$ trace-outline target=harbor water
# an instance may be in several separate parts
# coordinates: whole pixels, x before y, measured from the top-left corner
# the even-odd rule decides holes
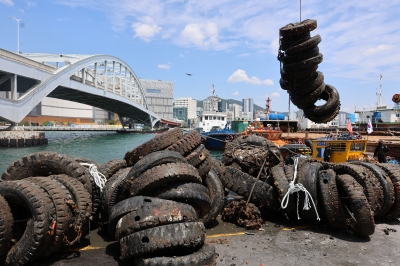
[[[95,132],[91,131],[79,132],[52,132],[46,132],[46,136],[48,139],[48,145],[37,146],[21,148],[0,148],[0,175],[8,168],[13,161],[29,154],[42,151],[52,151],[67,155],[71,157],[83,157],[91,159],[95,161],[101,165],[105,162],[114,159],[123,159],[126,152],[134,148],[157,135],[155,134],[119,134],[115,132]],[[222,155],[221,151],[210,152],[214,158],[220,159]]]

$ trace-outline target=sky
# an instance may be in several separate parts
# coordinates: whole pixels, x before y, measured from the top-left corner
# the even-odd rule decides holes
[[[265,108],[266,98],[271,97],[271,110],[285,112],[289,110],[289,98],[287,92],[279,87],[280,65],[277,57],[279,46],[279,29],[285,25],[307,19],[317,19],[318,26],[310,35],[320,34],[322,38],[319,48],[324,58],[318,69],[325,75],[325,83],[334,86],[340,93],[341,111],[353,113],[355,109],[370,109],[376,106],[378,91],[382,74],[382,103],[393,108],[392,96],[400,91],[400,1],[365,0],[361,1],[338,0],[334,1],[302,0],[300,17],[300,0],[254,0],[248,1],[226,0],[205,1],[179,0],[51,0],[0,0],[0,48],[17,52],[18,23],[13,18],[20,18],[20,52],[25,53],[83,54],[107,54],[121,58],[131,67],[139,78],[163,80],[174,82],[174,98],[189,97],[200,101],[211,95],[213,84],[217,95],[224,99],[241,100],[248,97],[253,99],[255,104]],[[299,109],[290,104],[291,112]]]

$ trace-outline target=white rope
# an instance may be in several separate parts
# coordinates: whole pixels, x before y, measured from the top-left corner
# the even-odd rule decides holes
[[[289,188],[287,192],[282,200],[281,204],[281,208],[284,209],[286,208],[289,202],[289,200],[290,194],[297,193],[297,216],[299,221],[301,219],[299,215],[298,206],[299,208],[299,191],[303,191],[305,194],[305,196],[303,210],[309,210],[311,209],[310,200],[311,198],[311,201],[315,210],[317,217],[318,222],[320,219],[318,212],[315,206],[315,204],[311,195],[304,186],[300,183],[295,184],[297,173],[298,158],[295,158],[294,167],[295,167],[293,180],[289,183]]]
[[[101,173],[97,170],[97,166],[94,164],[84,163],[80,163],[80,165],[85,166],[89,168],[89,171],[94,180],[96,185],[100,188],[100,192],[104,188],[105,184],[107,181],[106,177]]]

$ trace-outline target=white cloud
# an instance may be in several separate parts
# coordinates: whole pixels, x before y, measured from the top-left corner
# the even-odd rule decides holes
[[[239,93],[240,92],[236,91],[231,94],[235,96],[239,95]]]
[[[132,27],[135,32],[134,38],[135,37],[137,37],[142,39],[146,41],[150,41],[151,38],[162,30],[162,27],[156,25],[151,17],[144,17],[141,22],[132,23]]]
[[[184,42],[188,42],[194,44],[199,47],[207,48],[213,45],[218,44],[218,28],[216,24],[212,22],[207,22],[209,23],[199,24],[195,23],[187,24],[183,30],[181,36]]]
[[[19,10],[21,13],[25,13],[23,9],[19,9]]]
[[[272,85],[274,84],[272,80],[268,79],[262,81],[258,77],[254,77],[256,76],[249,77],[244,70],[240,69],[238,69],[229,77],[227,81],[231,83],[235,83],[244,82],[254,85],[268,85],[266,86]]]
[[[0,3],[10,6],[13,6],[14,4],[12,0],[0,0]]]
[[[170,62],[167,64],[160,64],[159,63],[158,68],[163,69],[170,69],[171,67],[171,63]]]
[[[271,95],[271,97],[276,97],[274,98],[280,97],[280,94],[277,92],[273,92]]]
[[[36,2],[30,1],[25,1],[28,7],[29,8],[35,6],[36,6]]]
[[[394,45],[378,45],[377,47],[371,48],[366,49],[364,53],[366,55],[372,55],[382,51],[389,50],[395,47]]]

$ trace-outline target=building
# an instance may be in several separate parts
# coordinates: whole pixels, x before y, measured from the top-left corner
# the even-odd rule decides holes
[[[175,107],[174,105],[173,110],[173,118],[180,121],[187,121],[188,117],[188,108],[183,106],[181,106]]]
[[[163,119],[173,121],[173,92],[174,86],[173,82],[164,81],[160,80],[155,80],[139,79],[145,94],[150,111],[152,111]]]
[[[215,111],[222,112],[222,101],[219,97],[215,96],[208,96],[203,102],[203,110],[204,112],[211,111]]]
[[[253,119],[254,114],[254,102],[252,98],[247,98],[242,100],[242,116],[243,118],[247,118],[251,120]]]
[[[196,119],[197,117],[196,111],[197,105],[197,101],[189,97],[185,97],[183,98],[179,98],[174,100],[174,107],[186,107],[187,109],[187,119]],[[175,117],[175,112],[174,114],[174,119]]]

